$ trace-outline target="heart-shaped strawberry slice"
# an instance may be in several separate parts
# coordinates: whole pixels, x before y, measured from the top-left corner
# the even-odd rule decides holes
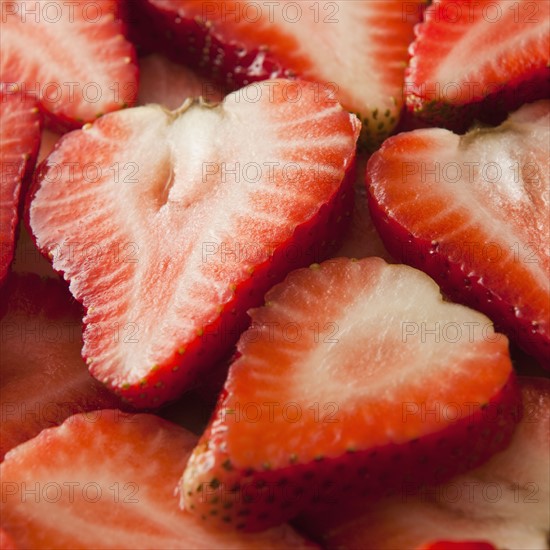
[[[546,366],[550,367],[550,190],[549,184],[550,101],[541,101],[522,107],[499,127],[492,129],[475,129],[462,137],[441,129],[419,130],[390,138],[369,161],[367,175],[371,211],[375,224],[391,254],[398,259],[423,270],[433,277],[450,297],[480,310],[492,318],[496,325]]]
[[[196,380],[197,372],[212,364],[231,348],[248,322],[247,309],[262,302],[265,291],[297,265],[306,265],[330,253],[336,242],[349,207],[351,175],[360,123],[314,83],[274,80],[252,85],[230,95],[217,107],[190,101],[173,113],[156,106],[136,108],[101,117],[95,124],[65,136],[39,170],[35,191],[27,217],[39,248],[51,257],[55,269],[64,273],[73,295],[87,307],[83,352],[93,375],[140,406],[152,406],[175,397]]]

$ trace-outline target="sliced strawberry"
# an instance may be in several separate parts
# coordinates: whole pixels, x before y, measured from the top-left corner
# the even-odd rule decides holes
[[[63,272],[75,297],[87,308],[83,353],[96,377],[140,406],[153,406],[176,397],[230,349],[248,324],[247,308],[260,304],[266,291],[293,268],[326,257],[335,248],[344,224],[340,214],[349,209],[353,162],[360,123],[312,83],[278,80],[256,84],[230,95],[217,108],[189,100],[179,111],[169,112],[157,106],[142,107],[106,116],[92,126],[65,136],[43,166],[29,212],[30,224],[40,250],[51,256],[55,270]],[[256,103],[246,101],[247,94],[258,93]],[[57,169],[75,164],[74,173]],[[292,103],[284,98],[290,93],[299,100]]]
[[[22,186],[34,168],[40,140],[40,133],[41,119],[35,103],[32,99],[13,96],[4,92],[4,88],[0,86],[0,115],[1,119],[0,130],[0,211],[0,283],[6,278],[14,253],[14,245],[19,213],[19,201],[22,190]]]
[[[404,68],[408,58],[407,48],[413,37],[413,25],[419,21],[424,0],[372,0],[361,2],[340,1],[326,2],[311,1],[268,3],[242,1],[178,0],[142,0],[144,27],[150,32],[152,26],[158,43],[168,55],[202,71],[233,90],[255,81],[278,77],[298,77],[317,81],[319,92],[332,92],[344,106],[362,118],[365,138],[371,146],[377,145],[396,124],[403,101]]]
[[[344,237],[342,245],[334,255],[334,257],[346,257],[359,259],[374,256],[380,257],[391,263],[392,259],[386,250],[373,224],[368,208],[366,189],[364,183],[365,174],[368,157],[364,154],[360,154],[357,158],[357,178],[354,186],[355,198],[354,207],[351,213],[351,223]]]
[[[36,98],[45,113],[48,124],[55,129],[77,128],[103,114],[134,103],[137,95],[137,67],[134,47],[124,37],[124,26],[120,18],[121,4],[116,0],[104,0],[100,2],[52,0],[46,3],[26,0],[2,1],[2,47],[0,51],[0,62],[2,66],[2,80],[8,93],[15,95],[19,101],[27,94]]]
[[[444,485],[430,486],[414,483],[404,484],[399,495],[380,500],[374,504],[365,502],[358,506],[341,508],[338,517],[311,518],[312,530],[326,548],[358,548],[382,550],[394,550],[398,548],[419,548],[433,550],[451,550],[534,549],[548,548],[550,532],[550,380],[541,378],[519,378],[522,389],[524,415],[515,432],[510,447],[496,454],[481,467],[454,478]],[[458,541],[481,541],[476,545]],[[438,540],[447,542],[431,543]]]
[[[72,299],[64,284],[53,279],[45,280],[30,274],[24,276],[11,274],[0,294],[1,311],[0,324],[1,345],[0,362],[1,397],[0,458],[10,449],[38,434],[42,429],[59,424],[72,414],[110,406],[121,406],[121,401],[94,379],[90,375],[80,355],[82,340],[81,308]]]
[[[279,523],[312,506],[335,507],[361,494],[378,495],[407,481],[441,479],[479,463],[508,443],[514,426],[509,420],[517,395],[505,336],[495,334],[488,319],[475,311],[443,301],[434,282],[423,273],[405,266],[393,266],[376,257],[357,261],[338,259],[295,272],[266,295],[266,306],[252,311],[252,327],[241,336],[238,347],[241,356],[233,363],[215,414],[189,461],[182,480],[183,505],[210,522],[231,524],[238,529],[255,530]],[[422,327],[444,327],[451,324],[453,329],[429,340],[421,336]]]
[[[407,72],[405,90],[407,107],[429,121],[460,131],[466,130],[475,118],[495,124],[502,122],[507,113],[518,108],[525,102],[550,97],[550,2],[543,0],[435,0],[425,13],[424,22],[416,27],[416,40],[410,47],[412,58]]]
[[[102,410],[93,415],[79,414],[68,418],[61,426],[43,431],[40,435],[10,452],[0,467],[2,482],[1,510],[4,528],[21,548],[92,549],[147,549],[188,548],[209,550],[214,549],[261,549],[316,548],[286,525],[257,535],[245,535],[229,531],[222,532],[208,531],[191,515],[178,509],[178,497],[174,488],[197,437],[182,428],[152,415],[129,415],[116,410]]]
[[[200,76],[190,69],[180,64],[173,63],[163,56],[155,54],[139,59],[140,75],[140,83],[137,102],[138,105],[145,105],[151,103],[160,104],[170,109],[176,109],[182,105],[187,98],[202,97],[205,101],[213,103],[223,100],[224,94],[220,87],[213,82]]]
[[[544,365],[550,367],[550,192],[549,182],[550,100],[524,106],[498,128],[474,130],[462,137],[442,129],[419,130],[390,138],[370,159],[367,173],[370,207],[374,222],[388,250],[395,258],[428,272],[451,298],[484,312],[504,331]]]

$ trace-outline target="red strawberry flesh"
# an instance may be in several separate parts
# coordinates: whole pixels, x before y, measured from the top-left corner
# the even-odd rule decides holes
[[[319,96],[316,84],[277,80],[253,85],[249,89],[229,95],[217,108],[190,101],[178,111],[170,112],[153,105],[104,116],[92,126],[64,137],[41,168],[29,212],[30,226],[40,249],[51,257],[55,269],[64,273],[73,295],[87,307],[83,352],[94,376],[131,399],[138,406],[153,406],[174,398],[194,382],[198,374],[229,351],[248,322],[245,310],[260,303],[265,292],[291,269],[327,256],[337,243],[343,225],[342,214],[349,209],[354,156],[360,123],[327,95]],[[259,100],[251,104],[243,94],[257,93]],[[76,165],[73,175],[58,168]],[[293,103],[284,98],[289,92],[299,99]]]
[[[33,274],[21,275],[12,273],[0,293],[1,306],[0,321],[1,350],[0,357],[1,401],[2,419],[1,426],[0,459],[10,449],[36,435],[43,429],[59,424],[74,413],[121,405],[121,401],[92,377],[81,357],[82,337],[81,309],[74,301],[63,283],[54,279],[45,280]]]
[[[376,257],[355,262],[347,259],[329,260],[320,266],[294,272],[266,295],[266,307],[251,311],[252,327],[241,336],[238,347],[240,357],[233,363],[214,416],[188,464],[182,483],[183,505],[212,522],[224,522],[246,530],[257,530],[284,520],[317,503],[324,507],[366,492],[375,497],[411,477],[415,480],[441,478],[482,461],[507,443],[514,427],[507,420],[518,400],[505,336],[495,334],[487,317],[458,305],[443,302],[435,283],[419,271],[403,266],[391,266]],[[441,327],[450,323],[462,333],[426,340],[421,327]],[[480,407],[488,405],[498,415],[489,419]],[[227,502],[233,503],[229,509],[217,509]],[[453,414],[440,413],[452,406]],[[492,335],[484,339],[482,331],[489,331]],[[467,325],[474,331],[466,335]]]
[[[357,114],[364,123],[363,131],[369,144],[374,147],[396,125],[403,100],[402,89],[408,46],[413,37],[413,25],[419,21],[424,0],[351,2],[347,1],[321,2],[314,1],[282,2],[272,5],[246,1],[142,0],[141,5],[144,29],[151,29],[166,54],[199,70],[231,89],[236,89],[258,80],[298,77],[318,82],[319,91],[331,91],[344,107]]]
[[[10,452],[0,467],[2,479],[2,495],[1,504],[3,527],[21,548],[152,549],[164,548],[229,549],[270,549],[315,548],[286,525],[257,535],[244,535],[229,531],[222,532],[208,531],[192,516],[179,510],[175,484],[197,437],[188,431],[153,415],[129,415],[116,410],[101,410],[92,415],[81,414],[70,417],[61,426],[43,431],[40,435]]]
[[[502,122],[507,114],[527,102],[550,97],[550,36],[548,29],[550,22],[550,3],[546,0],[520,0],[516,2],[505,0],[437,0],[425,11],[424,22],[416,27],[416,41],[409,47],[412,57],[406,76],[405,90],[407,106],[421,117],[459,131],[465,131],[475,118],[495,124]]]
[[[0,131],[0,268],[0,283],[6,278],[14,253],[15,239],[19,216],[19,205],[20,197],[24,191],[23,186],[34,167],[40,141],[40,132],[41,122],[39,112],[33,99],[6,94],[1,86],[0,91],[0,114],[1,118]]]
[[[373,220],[388,250],[395,258],[428,272],[451,298],[482,311],[526,351],[540,360],[542,366],[550,367],[550,190],[549,186],[550,162],[548,147],[550,136],[550,100],[525,105],[498,128],[474,130],[462,137],[442,129],[419,130],[390,138],[370,159],[367,174],[370,208]]]
[[[320,541],[325,548],[361,548],[381,550],[393,550],[397,548],[420,548],[427,550],[491,550],[495,548],[537,549],[547,547],[550,530],[550,424],[550,383],[549,379],[520,377],[524,414],[516,429],[509,447],[497,453],[483,465],[451,479],[444,485],[406,484],[397,495],[373,503],[365,501],[352,507],[343,507],[333,516],[312,516],[309,520],[311,534]]]
[[[121,4],[115,0],[104,0],[94,3],[83,0],[68,2],[53,0],[47,3],[16,0],[2,3],[2,47],[0,51],[0,61],[2,65],[2,80],[8,93],[12,94],[20,100],[26,95],[34,96],[45,113],[47,121],[55,130],[79,127],[85,122],[93,121],[100,115],[135,103],[137,92],[137,69],[134,47],[123,37],[125,28],[121,18]]]

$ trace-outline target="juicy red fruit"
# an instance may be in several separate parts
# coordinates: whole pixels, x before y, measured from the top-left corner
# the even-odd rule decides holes
[[[173,490],[197,437],[182,428],[152,415],[129,415],[116,410],[101,410],[92,415],[79,414],[70,417],[59,427],[44,430],[41,434],[10,452],[0,467],[2,495],[0,506],[3,527],[19,548],[48,549],[150,549],[191,548],[199,550],[224,549],[267,549],[278,550],[315,548],[287,525],[256,535],[247,535],[231,532],[210,532],[199,524],[194,517],[179,510],[177,496]],[[31,487],[37,490],[36,497],[30,496]]]
[[[239,339],[238,351],[211,422],[190,458],[182,480],[183,506],[207,522],[253,531],[274,525],[307,510],[323,509],[333,511],[365,494],[372,498],[400,489],[407,482],[427,483],[442,480],[480,463],[505,446],[513,433],[518,395],[505,336],[494,333],[487,317],[463,306],[444,302],[435,283],[421,272],[405,266],[392,266],[377,257],[356,261],[341,258],[293,272],[266,295],[266,305],[251,312],[252,325]],[[459,339],[442,337],[435,343],[408,328],[446,324],[477,327],[470,336],[465,331]]]
[[[11,273],[0,293],[0,331],[1,337],[0,378],[2,421],[0,431],[0,460],[12,448],[38,434],[41,430],[61,423],[75,412],[93,411],[100,408],[122,406],[121,401],[90,375],[80,354],[82,343],[82,310],[74,301],[63,283],[56,280],[46,280],[32,274],[23,275]]]
[[[139,4],[142,29],[148,39],[153,32],[155,48],[161,47],[166,55],[195,68],[232,90],[245,86],[252,82],[275,78],[300,78],[318,82],[319,89],[332,93],[345,108],[358,115],[363,123],[363,138],[370,147],[376,147],[397,123],[403,100],[402,91],[405,65],[408,59],[407,48],[413,37],[413,27],[420,19],[424,0],[384,0],[319,2],[311,0],[296,2],[263,3],[243,1],[179,0],[140,0]]]
[[[20,209],[19,205],[20,197],[24,191],[24,186],[34,167],[40,141],[41,119],[35,103],[32,99],[6,94],[3,85],[0,89],[0,204],[0,284],[4,280],[8,272],[14,253],[15,241]]]
[[[134,46],[124,38],[125,26],[121,18],[123,4],[115,0],[104,0],[95,3],[84,0],[69,2],[54,0],[46,3],[20,0],[2,2],[2,47],[0,51],[0,60],[2,67],[2,80],[7,92],[20,99],[27,94],[35,98],[45,115],[48,126],[61,130],[79,127],[84,123],[92,121],[103,114],[133,104],[136,98],[138,73]]]
[[[390,138],[370,159],[367,172],[369,203],[374,222],[389,252],[397,259],[423,270],[435,279],[451,298],[485,313],[528,353],[538,358],[542,366],[550,368],[550,219],[548,215],[550,191],[548,144],[550,137],[550,100],[526,105],[496,129],[475,129],[462,137],[441,129],[419,130]]]
[[[509,112],[519,108],[523,103],[550,97],[550,35],[548,31],[550,23],[550,3],[546,0],[521,0],[513,2],[506,0],[436,0],[426,10],[423,22],[416,27],[416,39],[410,47],[411,61],[406,73],[405,94],[407,107],[421,118],[458,131],[466,131],[475,119],[494,124],[502,122]]]
[[[414,482],[407,484],[397,495],[371,502],[364,500],[351,506],[345,506],[330,516],[311,515],[308,519],[308,532],[326,548],[364,548],[380,550],[393,550],[402,548],[424,550],[455,550],[532,549],[547,548],[550,532],[550,402],[550,379],[535,377],[518,377],[524,414],[515,418],[517,426],[509,446],[494,455],[482,465],[453,478],[443,485],[424,485]]]
[[[247,309],[262,302],[264,292],[294,267],[306,265],[329,254],[337,244],[350,204],[353,161],[360,124],[327,94],[319,94],[316,84],[278,80],[253,85],[258,102],[245,101],[251,89],[231,94],[216,108],[189,100],[179,111],[169,112],[158,106],[141,107],[106,116],[91,126],[66,136],[44,163],[38,175],[28,217],[37,244],[70,283],[71,292],[87,309],[83,351],[93,375],[140,406],[157,405],[174,398],[196,381],[198,375],[229,351],[248,322]],[[75,173],[58,176],[57,167],[76,165]],[[99,178],[83,169],[92,161],[99,167]]]

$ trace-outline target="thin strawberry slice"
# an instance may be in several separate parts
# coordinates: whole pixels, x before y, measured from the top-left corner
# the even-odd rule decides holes
[[[550,100],[524,106],[498,128],[474,130],[462,137],[442,129],[419,130],[390,138],[370,159],[367,174],[371,212],[375,224],[389,252],[397,259],[426,271],[451,298],[482,311],[529,353],[539,358],[543,365],[550,367],[550,180]]]
[[[0,115],[1,119],[0,130],[0,283],[4,280],[8,272],[14,254],[15,238],[19,215],[19,201],[23,186],[34,167],[40,141],[41,118],[35,103],[32,99],[13,96],[5,93],[4,88],[0,86]]]
[[[140,74],[140,83],[137,101],[137,105],[145,105],[151,103],[160,104],[170,109],[176,109],[182,105],[186,99],[202,97],[207,102],[213,103],[221,101],[225,95],[220,87],[213,82],[200,76],[186,66],[172,62],[165,57],[157,54],[152,54],[139,60]]]
[[[143,25],[150,33],[151,25],[159,45],[163,45],[165,54],[202,71],[234,90],[255,81],[278,77],[298,77],[319,82],[319,91],[332,91],[344,107],[360,116],[364,123],[364,136],[370,146],[376,146],[396,124],[403,101],[404,68],[408,58],[407,48],[413,37],[413,26],[419,21],[424,0],[371,0],[363,2],[338,1],[330,2],[307,1],[267,4],[246,1],[142,0]]]
[[[524,415],[516,428],[510,447],[496,454],[482,466],[452,479],[446,484],[434,486],[423,486],[414,482],[404,485],[399,494],[379,501],[375,504],[364,502],[358,506],[341,508],[338,517],[311,518],[312,534],[317,536],[325,548],[360,548],[382,550],[394,550],[398,548],[419,548],[433,550],[488,550],[505,548],[527,550],[547,548],[550,534],[550,380],[541,378],[520,378]],[[483,546],[457,542],[468,540],[485,541]],[[431,543],[438,540],[447,542]]]
[[[125,28],[120,17],[122,5],[116,0],[104,0],[100,2],[52,0],[46,3],[24,0],[2,1],[2,47],[0,51],[0,62],[2,66],[2,80],[8,93],[15,95],[19,100],[27,94],[36,98],[46,115],[46,121],[54,129],[77,128],[103,114],[134,103],[137,95],[137,67],[134,47],[123,36]]]
[[[364,180],[368,156],[364,154],[360,154],[357,158],[357,178],[354,185],[355,200],[353,210],[350,214],[351,216],[351,223],[345,235],[341,246],[333,257],[346,257],[358,259],[375,256],[380,257],[391,263],[393,261],[390,255],[386,250],[374,226],[369,212],[365,185]]]
[[[316,548],[286,525],[257,535],[245,535],[229,531],[220,532],[208,531],[194,517],[178,509],[178,497],[174,488],[196,439],[189,431],[152,415],[129,415],[116,410],[102,410],[93,415],[79,414],[68,418],[61,426],[43,431],[40,435],[10,452],[0,467],[2,482],[2,498],[0,506],[4,528],[21,548],[92,549],[151,549],[188,548],[209,550],[214,549],[275,549]]]
[[[444,302],[435,283],[423,273],[406,266],[393,266],[376,257],[355,261],[340,258],[294,272],[267,294],[265,307],[251,311],[252,324],[238,342],[239,358],[233,363],[214,416],[189,461],[182,480],[183,505],[211,523],[221,522],[246,530],[258,530],[278,523],[314,506],[335,508],[363,493],[374,497],[409,480],[441,479],[479,463],[508,443],[514,426],[510,419],[517,396],[506,336],[495,334],[486,316],[459,305]],[[423,336],[426,329],[439,332],[437,338]]]
[[[122,405],[121,401],[92,377],[80,355],[82,340],[81,308],[73,300],[62,282],[51,279],[45,280],[35,275],[21,275],[11,274],[0,294],[1,311],[0,324],[1,347],[0,362],[1,398],[0,459],[12,448],[38,434],[42,429],[62,423],[66,418],[75,413]]]
[[[169,112],[157,106],[141,107],[103,117],[92,126],[65,136],[42,167],[29,211],[30,222],[38,247],[52,258],[54,268],[69,280],[71,292],[87,309],[83,351],[93,375],[140,406],[153,406],[174,398],[196,381],[198,375],[228,353],[248,323],[247,308],[260,304],[266,291],[292,269],[328,256],[335,247],[345,224],[341,216],[350,206],[353,162],[360,123],[326,94],[319,95],[316,84],[277,80],[260,83],[230,95],[217,107],[190,100],[179,111]],[[252,93],[258,94],[254,104],[245,99]],[[59,167],[74,166],[74,171],[59,172]],[[287,93],[298,100],[286,100]]]
[[[408,108],[429,121],[460,131],[466,130],[475,118],[495,124],[502,122],[507,114],[527,102],[550,97],[550,34],[548,30],[550,23],[550,2],[546,0],[521,0],[514,2],[507,0],[435,0],[425,13],[424,22],[416,27],[416,39],[410,49],[412,57],[407,71],[405,87],[406,101]]]

